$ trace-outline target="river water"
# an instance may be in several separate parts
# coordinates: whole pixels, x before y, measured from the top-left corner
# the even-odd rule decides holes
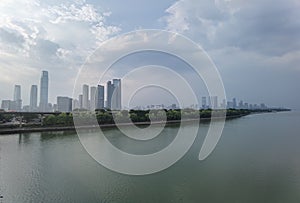
[[[227,203],[239,202],[289,203],[300,202],[300,112],[289,112],[257,114],[227,121],[221,138],[216,148],[210,156],[202,162],[198,160],[199,151],[208,128],[208,123],[201,124],[198,136],[191,148],[183,158],[166,170],[154,174],[143,176],[132,176],[116,173],[105,168],[92,159],[82,146],[75,132],[51,132],[4,135],[0,136],[0,193],[3,197],[0,202],[18,203],[29,202],[90,202],[131,202],[218,202]],[[162,149],[172,141],[178,130],[178,125],[173,124],[165,128],[161,135],[146,144],[138,142],[132,142],[114,128],[104,130],[108,139],[117,147],[125,151],[145,154]]]

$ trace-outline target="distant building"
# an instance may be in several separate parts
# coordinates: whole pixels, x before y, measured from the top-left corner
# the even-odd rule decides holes
[[[58,105],[57,104],[53,104],[53,106],[52,107],[54,112],[57,112],[58,110]]]
[[[51,104],[53,103],[48,103],[46,107],[46,109],[48,112],[52,112],[54,110],[53,106],[55,106]]]
[[[24,106],[23,107],[23,111],[26,112],[31,112],[31,110],[30,105],[26,105]]]
[[[15,103],[15,108],[13,110],[17,111],[21,111],[22,110],[22,106],[21,91],[21,86],[19,85],[15,85],[14,92],[14,100],[13,100]]]
[[[232,108],[236,109],[237,107],[237,103],[236,98],[233,98],[232,103]]]
[[[112,101],[113,93],[115,88],[113,84],[112,85],[111,81],[108,81],[107,84],[107,92],[106,90],[107,94],[107,103],[106,108],[111,109],[112,109]]]
[[[244,109],[244,104],[242,100],[239,102],[238,108],[240,109]]]
[[[91,87],[90,88],[90,110],[93,110],[91,111],[95,110],[96,104],[96,92],[97,88],[93,86]]]
[[[85,84],[83,86],[83,102],[82,100],[83,104],[83,108],[88,110],[89,108],[89,86]]]
[[[44,112],[47,111],[48,111],[48,88],[49,84],[48,71],[42,71],[42,74],[40,82],[40,101],[39,105],[40,111]]]
[[[71,112],[72,110],[72,99],[68,97],[64,97],[58,96],[57,99],[57,110],[60,112]]]
[[[73,104],[72,105],[73,111],[75,109],[79,109],[80,108],[78,99],[73,99]]]
[[[233,108],[233,102],[231,101],[227,101],[227,109]]]
[[[37,85],[32,85],[31,87],[30,96],[30,100],[29,111],[36,111],[37,109],[37,99],[38,89]]]
[[[267,106],[263,103],[261,103],[260,106],[261,109],[267,109]]]
[[[115,110],[121,110],[121,79],[113,79],[114,90],[112,100],[112,109]]]
[[[211,108],[216,109],[218,108],[218,97],[216,96],[211,96],[210,99],[211,104]]]
[[[84,95],[80,94],[78,100],[79,104],[79,108],[82,109],[83,107],[83,96]]]
[[[205,109],[207,108],[207,102],[206,97],[202,97],[202,108]]]
[[[96,109],[104,109],[104,86],[100,85],[97,86],[97,87],[95,99],[96,103],[95,102],[96,106]]]
[[[222,109],[226,109],[227,108],[226,103],[226,99],[223,99],[221,106]]]
[[[4,109],[5,111],[14,110],[15,106],[13,103],[15,103],[13,101],[9,100],[2,100],[1,107],[1,109]]]

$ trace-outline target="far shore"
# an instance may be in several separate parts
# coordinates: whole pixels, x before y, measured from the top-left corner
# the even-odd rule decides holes
[[[75,126],[54,126],[48,127],[50,126],[40,127],[26,127],[12,128],[0,129],[0,135],[11,134],[23,133],[38,132],[60,131],[71,131],[89,129],[95,129],[100,128],[98,127],[105,128],[116,127],[116,124],[102,124],[100,125],[95,125],[77,126],[75,129]],[[149,122],[134,122],[133,124],[139,126],[146,125],[155,124],[153,125],[170,124],[177,124],[182,122],[185,123],[201,121],[208,122],[212,120],[220,120],[225,118],[223,117],[214,117],[212,118],[188,119],[180,120],[161,121]],[[238,118],[249,115],[250,114],[239,114],[241,115],[228,116],[227,115],[225,119],[231,119]],[[119,123],[118,125],[124,126],[128,126],[132,125],[132,123]]]

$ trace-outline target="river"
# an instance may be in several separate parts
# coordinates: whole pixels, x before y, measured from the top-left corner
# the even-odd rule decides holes
[[[26,133],[0,136],[0,194],[4,196],[0,201],[4,203],[46,202],[120,202],[124,203],[147,202],[217,202],[228,203],[239,202],[289,203],[300,202],[300,111],[256,114],[226,121],[225,127],[221,138],[212,154],[202,162],[198,160],[199,151],[208,128],[208,123],[201,124],[197,138],[192,146],[185,156],[169,168],[154,174],[142,176],[133,176],[120,174],[105,168],[92,159],[82,146],[76,133],[71,131],[59,132]],[[160,136],[144,144],[130,141],[115,128],[106,129],[105,133],[110,141],[117,147],[129,152],[142,153],[156,152],[171,143],[178,130],[178,124],[173,124],[166,127]]]

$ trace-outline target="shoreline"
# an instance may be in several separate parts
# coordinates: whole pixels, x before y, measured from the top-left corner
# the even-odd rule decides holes
[[[40,132],[70,131],[82,130],[89,129],[104,128],[116,127],[118,126],[115,124],[102,124],[100,125],[93,125],[81,126],[76,128],[75,126],[63,126],[43,127],[30,127],[14,128],[0,129],[0,135],[4,135],[21,133]],[[176,120],[172,120],[164,122],[163,121],[145,122],[135,122],[134,124],[138,126],[147,125],[151,125],[149,124],[156,125],[164,124],[166,125],[170,124],[187,123],[198,121],[210,122],[212,120],[220,120],[225,118],[223,117],[215,117],[213,118],[206,118],[194,119]],[[238,118],[246,116],[251,114],[240,114],[242,115],[228,116],[224,119],[227,119],[225,120]],[[121,123],[117,125],[128,126],[132,125],[132,123]]]

